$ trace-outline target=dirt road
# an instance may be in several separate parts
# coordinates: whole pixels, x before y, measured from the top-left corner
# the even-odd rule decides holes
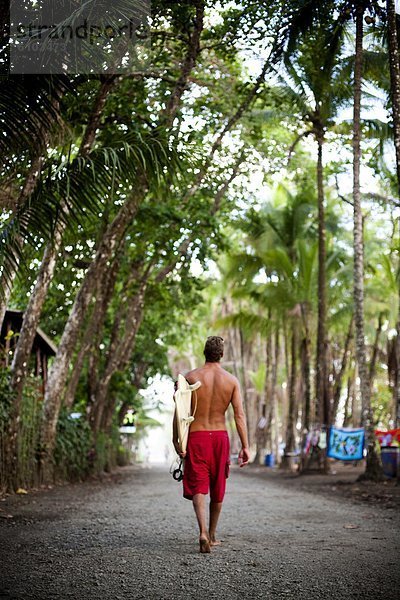
[[[196,528],[191,503],[181,498],[181,487],[162,468],[144,469],[128,467],[104,481],[64,486],[23,496],[9,497],[0,504],[0,598],[10,600],[54,600],[71,598],[78,600],[158,599],[162,600],[247,599],[377,599],[400,598],[399,545],[399,513],[394,509],[383,509],[355,505],[345,499],[332,498],[281,485],[279,481],[267,482],[248,471],[232,468],[226,500],[220,523],[220,535],[224,543],[209,555],[198,554]]]

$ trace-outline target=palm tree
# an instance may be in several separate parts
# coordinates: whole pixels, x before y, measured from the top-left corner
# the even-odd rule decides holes
[[[290,82],[286,89],[287,96],[291,97],[306,127],[297,137],[291,148],[291,153],[302,138],[312,135],[317,143],[317,167],[316,171],[318,210],[318,317],[317,340],[316,371],[317,420],[325,426],[329,426],[329,406],[327,377],[326,284],[326,241],[323,148],[327,129],[331,126],[340,108],[349,97],[349,87],[345,85],[338,58],[329,42],[331,38],[331,32],[323,30],[321,26],[303,43],[299,47],[293,58],[286,57],[285,64]]]
[[[364,0],[346,0],[338,3],[324,3],[324,8],[317,7],[317,10],[310,10],[311,2],[300,3],[289,30],[286,54],[291,56],[299,46],[298,39],[303,37],[312,39],[314,29],[324,23],[327,35],[325,42],[327,47],[335,50],[332,54],[332,63],[337,58],[346,28],[346,22],[354,15],[356,25],[354,67],[354,82],[353,157],[354,249],[354,292],[356,343],[356,353],[359,372],[363,409],[363,421],[369,429],[369,447],[366,470],[366,477],[376,478],[380,476],[378,462],[375,451],[365,347],[364,330],[364,292],[363,239],[359,176],[360,172],[361,148],[360,144],[361,136],[360,118],[363,51],[363,19],[367,8],[371,15],[380,14],[381,8],[377,2]],[[321,320],[318,345],[322,350],[324,294],[323,284],[321,280],[320,300],[321,306]],[[388,2],[388,12],[392,17],[389,35],[396,30],[395,21],[393,28],[394,1]],[[393,52],[391,66],[400,62],[393,57],[398,56],[397,44],[393,36]],[[321,242],[320,259],[323,262],[323,251]],[[317,390],[318,388],[318,368],[324,369],[317,364]],[[368,22],[373,22],[374,17],[367,16]],[[400,81],[397,76],[397,85]]]
[[[290,318],[292,334],[290,344],[291,372],[286,374],[289,379],[289,404],[286,433],[287,453],[293,452],[295,437],[294,430],[299,406],[296,400],[298,375],[297,362],[300,346],[307,349],[302,354],[302,372],[304,380],[304,396],[302,412],[305,425],[309,427],[311,405],[310,384],[310,359],[311,335],[310,320],[313,309],[313,300],[315,296],[317,245],[310,240],[314,232],[315,206],[302,195],[294,196],[281,185],[275,192],[271,205],[266,205],[257,213],[250,211],[249,217],[243,224],[249,249],[229,257],[229,268],[226,274],[227,279],[236,283],[235,296],[252,299],[247,311],[242,311],[220,321],[226,325],[240,325],[251,335],[262,331],[268,338],[275,332],[275,355],[272,362],[272,371],[269,366],[271,350],[267,354],[267,372],[271,372],[271,380],[266,382],[269,392],[269,421],[277,419],[276,388],[279,342],[279,323]],[[256,283],[253,278],[263,272],[267,283]],[[298,340],[301,332],[301,345]]]
[[[353,122],[353,208],[354,222],[353,227],[354,245],[354,305],[356,352],[362,402],[362,425],[367,428],[368,448],[366,466],[364,477],[368,479],[380,479],[382,475],[379,458],[377,454],[370,394],[370,380],[367,368],[364,328],[364,247],[363,218],[361,204],[360,181],[361,147],[361,88],[363,73],[363,26],[366,3],[362,0],[354,2],[354,13],[356,30],[355,37]]]

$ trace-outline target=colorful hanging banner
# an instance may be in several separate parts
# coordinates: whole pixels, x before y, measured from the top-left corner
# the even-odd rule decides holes
[[[363,452],[365,436],[364,428],[355,429],[349,428],[341,428],[331,427],[329,437],[327,456],[338,460],[349,461],[359,460],[363,458]]]
[[[380,445],[385,447],[386,446],[400,446],[400,429],[395,429],[393,430],[384,431],[380,430],[375,430],[375,435],[378,439]]]

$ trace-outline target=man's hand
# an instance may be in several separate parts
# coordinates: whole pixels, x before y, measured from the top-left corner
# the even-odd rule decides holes
[[[186,452],[181,452],[180,449],[179,445],[175,442],[173,442],[175,450],[179,457],[183,459],[184,458],[186,457]]]
[[[248,464],[250,459],[250,453],[248,448],[241,448],[243,449],[239,452],[238,461],[239,466],[242,467]]]

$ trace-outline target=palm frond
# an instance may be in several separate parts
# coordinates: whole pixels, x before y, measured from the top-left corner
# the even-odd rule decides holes
[[[261,315],[243,310],[239,311],[239,312],[217,319],[214,324],[217,327],[234,327],[242,330],[246,337],[251,337],[258,333],[261,333],[265,335],[269,332],[272,326],[271,324],[271,320]]]
[[[64,76],[30,75],[14,75],[0,79],[0,152],[3,163],[14,153],[18,154],[30,152],[34,155],[45,150],[44,133],[52,129],[59,116],[57,105],[61,98],[67,91],[74,92],[75,88],[74,80]]]
[[[56,163],[49,163],[31,197],[5,222],[0,231],[0,266],[7,279],[16,264],[23,264],[22,246],[24,241],[35,246],[37,237],[51,242],[57,222],[63,223],[66,228],[74,228],[90,214],[97,215],[106,199],[110,197],[120,183],[125,190],[134,187],[139,172],[144,172],[149,183],[149,188],[155,190],[162,178],[170,180],[179,170],[183,156],[182,152],[178,153],[159,137],[144,137],[131,134],[124,142],[109,148],[101,147],[92,151],[87,158],[77,157],[70,162],[62,158]]]

